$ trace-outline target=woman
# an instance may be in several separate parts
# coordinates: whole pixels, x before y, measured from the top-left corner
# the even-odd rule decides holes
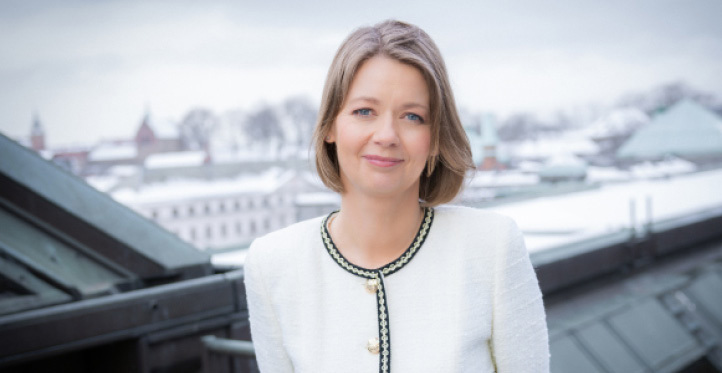
[[[548,372],[548,338],[540,290],[520,234],[511,220],[488,212],[459,207],[435,207],[455,198],[472,163],[470,148],[456,110],[445,67],[437,47],[422,29],[395,20],[354,31],[338,50],[327,76],[315,137],[317,171],[326,185],[341,194],[341,210],[324,217],[298,223],[255,240],[244,264],[252,336],[260,369],[264,372],[516,372]]]

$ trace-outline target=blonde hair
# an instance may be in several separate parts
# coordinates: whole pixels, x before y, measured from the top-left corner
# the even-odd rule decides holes
[[[395,20],[388,20],[371,27],[360,28],[349,35],[339,48],[328,71],[313,139],[315,148],[317,172],[326,186],[341,194],[343,190],[335,145],[324,141],[344,103],[355,74],[363,63],[372,57],[381,55],[415,67],[421,72],[426,81],[429,93],[430,107],[431,142],[430,155],[425,168],[420,177],[419,197],[425,206],[434,206],[451,201],[460,191],[467,170],[474,168],[469,142],[459,117],[443,59],[433,40],[421,29],[416,26]]]

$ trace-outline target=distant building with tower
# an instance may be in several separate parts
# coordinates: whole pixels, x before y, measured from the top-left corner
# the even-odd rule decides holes
[[[46,148],[45,143],[45,132],[40,121],[38,114],[34,112],[32,127],[30,136],[31,148],[36,151],[40,152]]]
[[[146,112],[134,138],[135,145],[137,149],[137,156],[141,159],[145,159],[148,155],[156,153],[175,152],[185,150],[181,138],[179,127],[174,123],[166,121],[151,121],[150,113]]]
[[[500,159],[499,146],[499,139],[497,133],[497,129],[496,118],[490,114],[485,114],[478,120],[464,125],[466,133],[470,143],[473,161],[479,170],[495,170],[504,169],[503,160]]]

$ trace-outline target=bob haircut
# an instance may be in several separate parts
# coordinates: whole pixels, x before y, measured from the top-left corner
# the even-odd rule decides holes
[[[381,55],[414,67],[422,73],[429,91],[431,136],[430,153],[425,169],[420,176],[419,198],[424,206],[434,206],[451,201],[461,189],[467,170],[474,168],[469,142],[459,118],[443,59],[436,45],[428,35],[417,26],[393,20],[388,20],[371,27],[360,28],[349,35],[339,48],[328,71],[317,121],[313,137],[318,175],[326,186],[340,194],[343,190],[335,144],[324,142],[343,106],[351,84],[361,65],[370,58]]]

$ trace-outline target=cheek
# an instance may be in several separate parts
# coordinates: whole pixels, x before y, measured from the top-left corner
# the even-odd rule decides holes
[[[367,134],[358,126],[350,125],[339,120],[337,127],[336,125],[334,134],[339,152],[357,151],[363,144]]]
[[[431,146],[431,136],[430,131],[426,130],[427,131],[421,131],[415,136],[414,141],[414,153],[427,156],[429,155]]]

